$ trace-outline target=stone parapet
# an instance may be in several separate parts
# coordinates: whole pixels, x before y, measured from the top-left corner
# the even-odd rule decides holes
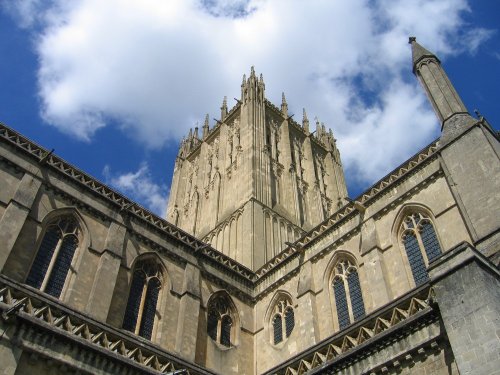
[[[29,288],[0,275],[0,309],[2,313],[2,324],[5,330],[12,325],[16,326],[15,333],[10,335],[11,344],[48,361],[57,362],[59,367],[63,367],[84,373],[99,373],[103,374],[128,373],[159,374],[171,373],[184,369],[186,374],[210,375],[214,373],[195,364],[179,358],[147,340],[97,321]]]

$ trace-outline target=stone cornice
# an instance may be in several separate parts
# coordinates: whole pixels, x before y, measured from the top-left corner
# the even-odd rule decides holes
[[[413,330],[415,326],[424,325],[436,319],[437,313],[432,305],[433,292],[428,283],[417,288],[373,312],[369,315],[345,329],[331,336],[289,360],[267,371],[264,375],[281,375],[296,374],[308,372],[317,373],[335,364],[337,368],[342,368],[357,360],[356,357],[363,356],[363,349],[369,346],[373,351],[373,344],[380,348],[403,335],[403,332]]]
[[[51,330],[56,334],[64,337],[81,350],[92,350],[114,359],[126,366],[131,366],[139,368],[141,372],[155,374],[166,373],[185,368],[189,374],[209,375],[214,373],[191,362],[181,359],[149,341],[127,332],[110,326],[69,308],[57,300],[51,298],[38,291],[13,281],[0,274],[0,308],[2,312],[2,317],[7,324],[19,324],[11,318],[15,317],[28,325]],[[96,358],[96,367],[101,365],[100,361]]]

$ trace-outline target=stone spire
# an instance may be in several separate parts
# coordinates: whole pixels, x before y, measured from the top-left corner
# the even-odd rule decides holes
[[[316,126],[316,138],[319,139],[320,139],[322,134],[321,133],[322,130],[321,127],[319,120],[319,118],[317,117],[315,118]]]
[[[202,136],[204,140],[208,135],[209,131],[209,114],[206,114],[204,124],[202,130]]]
[[[223,122],[226,117],[228,112],[227,101],[227,96],[224,96],[223,102],[221,108],[221,121]]]
[[[285,94],[286,93],[282,92],[282,96],[281,111],[283,115],[285,118],[288,117],[288,106],[286,101]]]
[[[309,122],[305,108],[303,108],[303,118],[302,123],[304,131],[306,135],[309,135],[310,132],[309,127]]]
[[[466,129],[474,120],[469,114],[461,99],[441,66],[440,60],[433,54],[416,42],[416,37],[410,37],[409,42],[412,48],[413,71],[423,86],[436,114],[442,125],[442,130],[441,140],[444,144]]]

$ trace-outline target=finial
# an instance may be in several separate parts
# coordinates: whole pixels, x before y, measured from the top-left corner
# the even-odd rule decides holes
[[[285,94],[286,93],[282,92],[282,99],[281,110],[282,114],[286,117],[288,116],[288,108],[286,100]]]
[[[242,82],[242,86],[245,85],[246,81],[246,74],[243,74]]]
[[[474,113],[476,114],[477,118],[481,120],[483,119],[483,115],[480,113],[478,109],[474,109]]]
[[[194,130],[194,137],[195,139],[199,139],[198,130],[198,126],[196,126]]]
[[[255,71],[254,66],[251,66],[251,71],[250,76],[252,77],[253,76],[254,78],[255,74]]]
[[[307,134],[305,135],[309,135],[309,122],[305,108],[303,108],[303,118],[302,123],[304,131]]]
[[[208,135],[209,131],[209,128],[208,113],[205,118],[204,124],[202,130],[202,136],[204,140]]]
[[[414,42],[416,42],[416,37],[412,36],[409,37],[409,41],[408,43],[410,44]]]
[[[224,96],[223,101],[221,108],[221,122],[222,120],[223,122],[227,115],[227,96]]]

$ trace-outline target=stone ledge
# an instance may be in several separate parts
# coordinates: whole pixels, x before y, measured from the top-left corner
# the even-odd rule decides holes
[[[493,274],[498,278],[500,278],[500,271],[482,254],[467,242],[462,242],[433,260],[429,265],[428,270],[432,283],[436,282],[457,270],[472,262],[476,262]]]
[[[5,324],[23,325],[31,331],[33,327],[35,331],[43,330],[52,332],[52,336],[69,341],[79,349],[99,356],[95,358],[111,358],[125,366],[137,367],[141,372],[154,374],[171,372],[177,369],[186,369],[191,375],[213,375],[213,372],[188,361],[180,358],[145,339],[95,320],[82,313],[67,307],[59,301],[36,290],[11,280],[0,274],[0,307]],[[29,351],[34,351],[35,346],[29,345],[29,342],[42,337],[51,337],[51,335],[36,335],[31,335],[32,340],[19,339],[17,344]],[[46,357],[49,352],[45,352]]]

